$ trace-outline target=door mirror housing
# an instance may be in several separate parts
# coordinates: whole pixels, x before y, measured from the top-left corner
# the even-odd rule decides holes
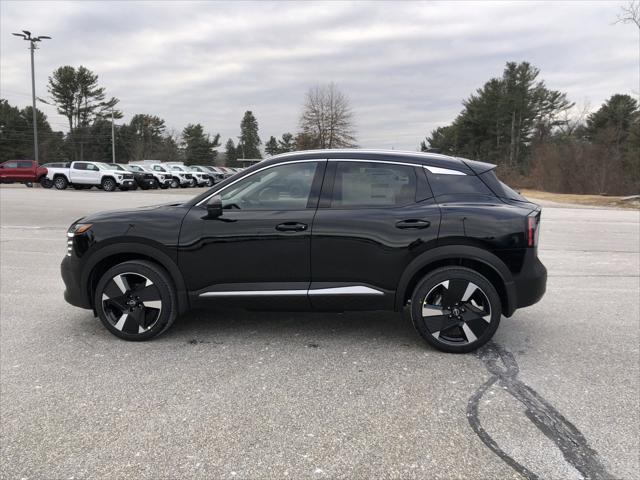
[[[223,207],[222,200],[220,195],[215,195],[206,203],[207,213],[207,218],[212,219],[219,218],[223,213]]]

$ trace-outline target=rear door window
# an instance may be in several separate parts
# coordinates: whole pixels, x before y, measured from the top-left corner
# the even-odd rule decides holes
[[[73,167],[74,169],[79,170],[87,170],[87,164],[82,162],[76,162]]]
[[[19,161],[18,164],[18,168],[32,168],[32,162],[28,161]]]
[[[416,176],[414,167],[389,163],[340,161],[337,165],[331,201],[331,208],[361,208],[394,207],[416,203]]]

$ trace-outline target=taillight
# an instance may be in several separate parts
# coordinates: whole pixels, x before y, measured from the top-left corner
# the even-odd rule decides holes
[[[527,218],[527,230],[526,234],[527,238],[527,247],[536,247],[538,243],[539,231],[540,211],[535,211],[530,214]]]

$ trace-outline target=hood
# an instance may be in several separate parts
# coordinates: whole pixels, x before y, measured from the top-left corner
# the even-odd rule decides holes
[[[161,217],[166,212],[182,206],[183,202],[172,202],[156,205],[117,210],[105,211],[94,213],[86,216],[74,223],[98,223],[107,221],[115,221],[124,222],[129,221],[133,223],[138,220]]]

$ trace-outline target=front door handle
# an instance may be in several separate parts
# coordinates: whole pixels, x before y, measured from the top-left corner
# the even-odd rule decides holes
[[[430,221],[418,219],[409,219],[400,221],[395,224],[396,228],[403,229],[422,229],[426,228],[430,226]]]
[[[308,226],[309,225],[297,222],[286,222],[275,226],[276,230],[285,232],[288,231],[292,231],[296,232],[303,231],[307,230]]]

